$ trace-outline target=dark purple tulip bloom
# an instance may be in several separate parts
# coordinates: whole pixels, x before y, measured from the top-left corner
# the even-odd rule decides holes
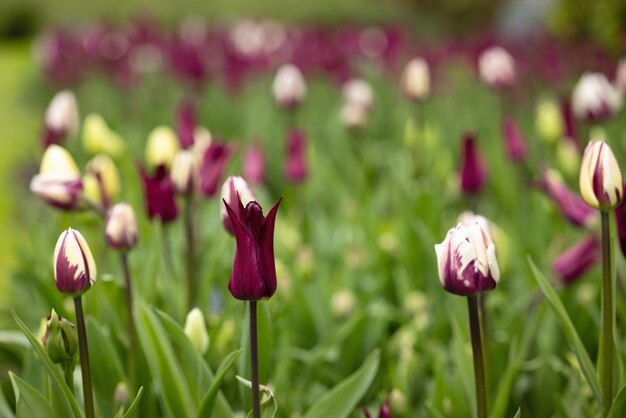
[[[144,194],[148,215],[150,219],[158,219],[163,223],[168,223],[175,220],[178,215],[178,211],[175,199],[175,193],[174,186],[168,173],[164,165],[160,165],[156,170],[153,176],[149,176],[143,168],[141,168],[141,174],[143,179],[144,189]]]
[[[589,236],[582,239],[562,253],[553,261],[552,268],[553,272],[563,284],[568,285],[572,284],[588,270],[601,260],[601,246],[597,239],[593,236]]]
[[[476,139],[475,135],[470,132],[464,134],[463,141],[463,146],[461,174],[461,188],[464,193],[478,193],[483,187],[487,178],[487,171],[477,148]]]
[[[196,126],[195,107],[193,102],[189,101],[180,104],[177,110],[177,119],[176,124],[177,130],[177,134],[182,149],[188,149],[192,147],[194,143],[194,131]]]
[[[228,287],[230,292],[236,299],[254,301],[264,298],[269,298],[276,292],[276,275],[273,243],[275,220],[282,196],[264,218],[261,206],[255,201],[249,202],[244,209],[240,200],[237,201],[238,211],[236,212],[223,200],[236,238],[236,247],[233,268]]]
[[[502,126],[505,142],[505,147],[506,153],[510,160],[517,163],[523,162],[525,160],[527,153],[527,149],[525,141],[521,131],[516,122],[512,119],[507,118],[503,120]]]
[[[286,146],[287,150],[286,161],[284,167],[285,175],[289,181],[296,183],[304,181],[308,175],[308,171],[306,153],[306,135],[302,130],[294,129],[288,133]]]
[[[567,185],[560,180],[557,176],[549,171],[545,171],[540,182],[542,188],[555,203],[564,217],[576,226],[586,226],[590,224],[597,215],[597,211],[586,204],[581,197],[570,190]]]
[[[243,175],[245,179],[251,183],[255,184],[264,182],[266,177],[265,168],[265,158],[263,150],[260,143],[256,142],[249,146],[244,155],[243,170]]]
[[[615,208],[615,215],[616,219],[618,236],[621,250],[626,258],[626,198]],[[626,184],[624,184],[624,188],[626,191]]]
[[[229,145],[214,140],[204,153],[202,159],[199,170],[200,189],[204,196],[214,197],[221,183],[221,177],[225,167],[228,162],[233,151],[233,147]]]

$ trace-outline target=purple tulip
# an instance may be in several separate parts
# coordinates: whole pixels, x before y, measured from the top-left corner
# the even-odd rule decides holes
[[[621,250],[626,258],[626,198],[615,208],[615,213],[617,228],[618,236]],[[626,184],[624,184],[624,188],[626,191]]]
[[[75,297],[80,295],[87,291],[95,282],[97,273],[96,266],[94,259],[88,244],[80,232],[71,228],[67,228],[59,237],[55,246],[53,259],[54,277],[57,289],[62,293],[71,295]]]
[[[223,200],[236,238],[236,247],[233,268],[228,287],[230,292],[236,299],[254,301],[264,298],[269,298],[276,292],[276,275],[273,243],[275,220],[282,196],[264,218],[261,206],[255,201],[250,202],[244,207],[240,200],[237,201],[238,211],[236,212]]]
[[[516,163],[520,163],[525,160],[527,153],[527,149],[524,137],[518,125],[513,119],[505,118],[503,121],[502,125],[505,141],[505,150],[510,160]]]
[[[163,223],[168,223],[175,220],[178,215],[178,211],[175,199],[175,192],[173,183],[165,167],[161,164],[156,170],[153,176],[149,176],[142,166],[141,173],[143,179],[144,189],[144,194],[148,215],[150,219],[158,219]]]
[[[463,141],[463,158],[461,172],[461,188],[464,193],[478,193],[483,187],[487,178],[487,171],[477,148],[475,135],[470,132],[464,134]]]
[[[304,181],[308,175],[308,171],[306,153],[306,135],[302,130],[294,129],[288,133],[287,140],[287,154],[284,169],[285,175],[289,181],[296,183]]]
[[[263,150],[259,142],[255,142],[249,146],[244,155],[243,170],[243,175],[246,180],[254,184],[263,183],[266,177],[265,168],[265,158]]]
[[[229,160],[234,148],[230,145],[216,141],[213,141],[209,147],[205,151],[203,155],[199,170],[200,189],[205,196],[211,197],[215,196],[221,181],[221,177],[225,167]]]
[[[177,111],[177,120],[176,122],[177,134],[182,149],[188,149],[192,147],[194,143],[194,131],[196,126],[195,109],[194,102],[188,101],[180,104]]]
[[[571,191],[565,183],[561,180],[555,171],[545,170],[543,174],[540,184],[542,188],[546,193],[555,203],[565,218],[577,226],[588,226],[594,220],[597,215],[597,211],[587,205],[580,196]]]
[[[568,285],[572,284],[588,270],[601,260],[601,246],[597,239],[593,236],[589,236],[582,239],[558,256],[552,263],[552,269],[554,273],[564,285]]]

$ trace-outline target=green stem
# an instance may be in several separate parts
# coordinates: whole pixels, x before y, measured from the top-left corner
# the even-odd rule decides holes
[[[175,278],[174,264],[173,261],[171,242],[168,227],[167,225],[162,223],[161,225],[162,237],[162,242],[164,255],[164,259],[166,267],[172,279]]]
[[[88,351],[87,339],[82,302],[81,295],[74,298],[77,327],[81,368],[83,384],[83,394],[86,418],[93,418],[95,417],[92,385]]]
[[[611,407],[613,396],[613,353],[614,349],[613,330],[614,317],[612,289],[613,285],[612,272],[611,246],[610,227],[610,212],[602,210],[601,213],[602,235],[602,259],[603,269],[602,292],[602,327],[600,335],[601,359],[599,362],[599,373],[602,387],[603,405],[603,417],[606,417]]]
[[[468,307],[472,347],[473,353],[476,397],[477,418],[487,418],[487,411],[486,392],[484,366],[481,331],[477,295],[472,295],[468,297]]]
[[[72,360],[71,362],[65,363],[62,366],[62,367],[64,374],[64,378],[67,385],[72,393],[74,392],[74,383],[73,372],[75,364]]]
[[[195,267],[195,248],[194,225],[194,207],[193,194],[191,192],[185,199],[185,225],[187,248],[186,257],[187,279],[187,306],[189,311],[194,307],[196,292]]]
[[[128,253],[122,252],[120,255],[125,284],[126,301],[127,309],[127,326],[128,330],[129,346],[127,359],[128,375],[128,383],[131,390],[134,390],[136,381],[135,382],[136,372],[135,366],[136,348],[136,332],[133,317],[133,297],[132,286],[128,261]]]
[[[250,348],[251,380],[252,400],[253,418],[261,418],[260,407],[259,387],[258,366],[258,355],[257,332],[257,301],[250,301]]]

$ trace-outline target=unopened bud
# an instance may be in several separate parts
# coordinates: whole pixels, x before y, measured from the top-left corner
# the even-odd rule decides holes
[[[176,134],[171,128],[164,126],[160,126],[151,131],[148,137],[146,148],[146,160],[151,167],[165,166],[169,171],[179,150],[179,143]]]
[[[184,327],[184,331],[188,338],[189,338],[193,345],[200,354],[204,355],[208,349],[209,345],[209,338],[203,314],[198,308],[194,308],[187,315]]]
[[[138,237],[138,230],[137,223],[134,211],[131,205],[127,203],[119,203],[110,208],[106,216],[105,229],[105,236],[108,243],[111,247],[118,250],[127,251],[131,249],[136,245]]]

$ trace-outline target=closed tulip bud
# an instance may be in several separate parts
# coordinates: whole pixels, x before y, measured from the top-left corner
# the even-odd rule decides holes
[[[557,206],[564,217],[576,226],[590,226],[595,220],[597,216],[597,212],[585,204],[581,197],[572,192],[563,181],[559,173],[553,170],[548,170],[543,173],[540,183],[541,187]]]
[[[194,178],[197,174],[196,163],[196,158],[192,150],[180,150],[177,154],[172,166],[170,176],[174,185],[176,192],[185,195],[191,193],[194,187]]]
[[[585,73],[581,77],[576,85],[572,94],[572,111],[577,118],[592,121],[602,121],[612,116],[618,112],[622,104],[622,96],[621,92],[614,88],[604,75],[599,73]]]
[[[476,223],[488,234],[492,241],[495,241],[495,238],[492,226],[488,219],[482,215],[478,215],[470,211],[465,211],[460,214],[458,218],[458,222],[466,226],[466,227],[470,227]]]
[[[221,189],[221,197],[233,210],[238,218],[244,215],[239,212],[240,206],[238,203],[240,200],[244,208],[250,202],[255,201],[255,198],[251,190],[246,182],[242,177],[236,176],[232,176],[227,178]],[[225,229],[232,235],[234,235],[234,230],[226,209],[226,205],[221,205],[220,210],[221,219]]]
[[[118,410],[123,407],[127,406],[130,400],[130,395],[128,387],[125,382],[119,382],[116,386],[114,391],[113,398],[114,405],[116,410]]]
[[[558,104],[552,100],[546,99],[542,99],[537,104],[535,116],[535,128],[540,137],[547,142],[554,142],[559,139],[564,135],[564,125],[561,110]]]
[[[127,203],[118,203],[109,209],[106,216],[105,227],[105,237],[110,247],[117,250],[128,251],[136,245],[138,237],[138,227],[134,211],[131,205]]]
[[[365,126],[367,122],[368,112],[367,108],[355,103],[346,102],[343,106],[340,113],[340,120],[343,125],[347,128],[353,131],[358,131],[362,130]]]
[[[394,415],[403,416],[407,413],[408,409],[408,403],[406,394],[401,390],[397,388],[393,388],[389,395],[389,398],[391,410]]]
[[[86,241],[79,231],[69,228],[60,235],[55,247],[53,264],[55,281],[57,289],[62,293],[68,294],[74,297],[79,296],[88,290],[95,283],[97,272],[95,262],[90,249]]]
[[[106,208],[110,206],[118,195],[120,190],[120,180],[117,168],[113,160],[105,154],[99,154],[87,163],[86,174],[84,180],[85,190],[84,195],[92,201]]]
[[[145,153],[147,162],[151,167],[155,168],[159,166],[165,166],[169,171],[178,152],[179,148],[178,139],[175,133],[171,128],[165,126],[161,126],[152,130],[149,135],[147,140]]]
[[[401,77],[401,90],[408,98],[414,101],[422,101],[428,98],[431,87],[429,66],[426,60],[422,58],[417,57],[412,59],[406,64]]]
[[[237,213],[224,201],[236,238],[236,249],[234,259],[233,268],[228,287],[230,292],[236,299],[255,301],[264,298],[269,298],[276,292],[276,273],[273,244],[275,221],[281,198],[271,209],[265,217],[260,205],[254,201],[248,203],[245,207],[238,200],[239,209]]]
[[[97,114],[90,114],[85,119],[83,123],[82,138],[84,149],[91,155],[101,154],[102,153],[117,157],[121,156],[125,150],[125,143],[119,134],[110,129],[103,117]]]
[[[202,156],[199,169],[199,186],[203,195],[209,197],[213,197],[217,192],[222,176],[224,170],[234,150],[233,146],[217,141],[212,141],[211,145],[208,147]]]
[[[371,87],[368,82],[362,79],[355,78],[344,83],[342,87],[342,94],[346,103],[357,105],[363,108],[368,109],[372,107],[374,100],[374,95]]]
[[[243,177],[249,182],[253,184],[263,183],[266,177],[265,168],[265,158],[263,150],[260,143],[256,142],[249,146],[244,155],[243,170]]]
[[[74,324],[64,318],[59,316],[53,308],[51,314],[47,317],[46,328],[45,332],[42,338],[42,344],[53,363],[65,365],[71,367],[75,365],[78,359],[78,337]]]
[[[177,110],[177,124],[176,122],[177,135],[182,149],[188,149],[194,146],[194,136],[196,127],[195,108],[193,102],[185,102],[180,104]]]
[[[618,164],[608,144],[604,141],[591,141],[587,146],[583,155],[581,166],[579,183],[582,197],[589,206],[603,210],[614,208],[619,204],[623,197],[622,180],[621,172]]]
[[[626,57],[622,57],[618,62],[616,69],[615,79],[614,83],[617,89],[623,93],[626,93]]]
[[[304,77],[298,67],[292,64],[285,64],[280,67],[277,72],[273,81],[272,90],[275,102],[280,107],[287,109],[292,109],[298,106],[305,98],[307,91],[306,83]]]
[[[477,193],[483,188],[487,178],[487,171],[477,147],[475,135],[472,133],[465,133],[463,139],[462,159],[463,158],[461,170],[461,190],[466,193]]]
[[[355,307],[356,303],[354,293],[347,289],[346,289],[335,292],[332,296],[331,301],[331,310],[333,314],[337,317],[342,318],[349,316],[353,311]]]
[[[516,71],[516,64],[514,58],[502,47],[496,46],[487,49],[480,54],[478,62],[478,68],[481,79],[488,85],[495,89],[500,89],[512,87],[515,83],[517,78]]]
[[[68,135],[73,137],[78,131],[80,120],[78,108],[74,93],[68,90],[62,90],[55,95],[47,108],[44,118],[44,133],[43,138],[44,148],[52,144],[58,143]]]
[[[456,227],[451,229],[442,243],[435,246],[438,262],[438,270],[441,283],[446,291],[462,296],[472,295],[495,288],[500,278],[500,273],[496,257],[496,248],[488,232],[484,230],[477,221],[473,225],[467,226],[460,224]]]
[[[83,186],[79,171],[77,166],[69,152],[60,146],[52,144],[48,147],[43,155],[39,174],[33,177],[30,184],[30,190],[50,205],[65,210],[71,210],[76,209],[79,205],[79,199],[83,190]]]
[[[172,181],[166,170],[165,166],[159,166],[153,175],[150,175],[141,167],[141,175],[143,180],[144,190],[144,194],[147,212],[150,219],[157,219],[164,223],[168,223],[175,220],[178,215],[178,209],[176,203],[174,186]]]
[[[204,355],[208,349],[210,341],[206,326],[204,317],[201,311],[197,308],[193,308],[186,317],[184,328],[184,332],[198,352],[202,355]]]
[[[557,145],[556,152],[556,158],[558,166],[563,173],[569,178],[574,178],[578,173],[580,167],[581,159],[579,148],[573,141],[567,140],[560,140]]]
[[[307,145],[306,134],[302,131],[295,129],[289,132],[287,136],[287,153],[284,168],[285,175],[289,181],[295,183],[304,181],[308,174],[308,170],[306,152]]]
[[[573,283],[587,271],[601,260],[601,246],[597,239],[593,236],[588,236],[578,242],[558,256],[552,263],[552,269],[555,275],[563,284],[568,285]]]
[[[519,127],[515,121],[511,119],[504,119],[502,126],[505,142],[505,151],[510,160],[516,163],[524,162],[527,154],[527,149],[524,137]]]
[[[205,151],[209,148],[213,140],[212,135],[206,127],[202,126],[197,126],[194,130],[194,141],[193,150],[194,154],[199,155],[203,155]]]

